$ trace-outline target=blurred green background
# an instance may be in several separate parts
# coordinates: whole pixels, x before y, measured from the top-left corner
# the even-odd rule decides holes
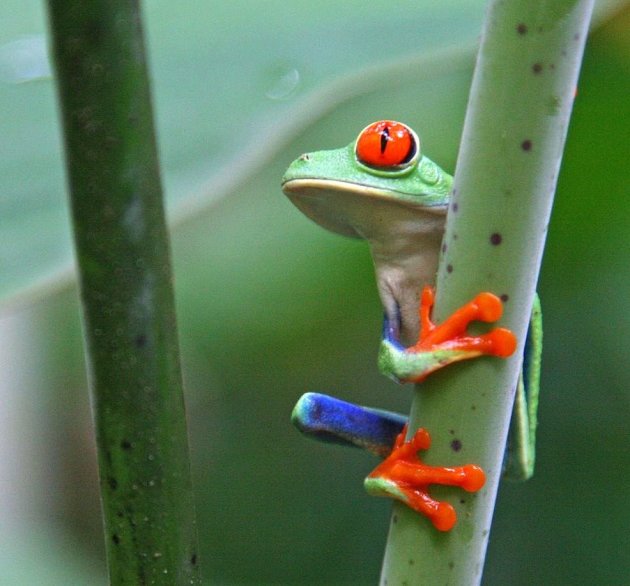
[[[389,518],[389,503],[364,495],[361,481],[376,463],[370,455],[306,441],[288,423],[292,406],[302,392],[319,389],[358,403],[406,411],[411,393],[379,376],[375,364],[381,316],[367,247],[326,233],[299,214],[280,193],[279,180],[288,163],[303,151],[347,145],[364,125],[378,118],[402,119],[420,132],[427,154],[448,170],[454,168],[484,1],[358,2],[283,2],[279,0],[171,3],[155,0],[145,6],[159,136],[171,217],[178,306],[204,575],[210,584],[371,584],[377,581]],[[629,441],[630,269],[629,264],[630,191],[625,173],[630,152],[630,12],[627,8],[600,21],[588,43],[540,280],[546,331],[537,472],[532,482],[501,487],[483,584],[626,584],[630,573]],[[0,584],[105,584],[93,442],[86,386],[77,294],[70,275],[71,252],[53,84],[47,65],[44,15],[39,2],[6,0],[0,8],[0,292],[7,300],[0,317]]]

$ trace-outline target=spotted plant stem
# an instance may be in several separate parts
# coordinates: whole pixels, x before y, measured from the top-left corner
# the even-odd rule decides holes
[[[479,493],[464,496],[444,487],[435,487],[433,494],[456,504],[458,523],[449,533],[437,533],[425,520],[403,505],[395,503],[380,582],[390,586],[408,584],[468,586],[480,583],[520,363],[559,169],[592,7],[592,0],[496,0],[489,6],[472,86],[437,279],[436,320],[440,323],[449,313],[481,291],[490,291],[503,298],[505,311],[499,325],[512,329],[519,341],[519,352],[511,359],[484,358],[448,367],[416,387],[410,417],[409,436],[420,426],[430,430],[434,441],[425,458],[429,464],[474,462],[486,471],[487,483]]]
[[[69,187],[98,454],[105,537],[110,585],[187,585],[200,583],[197,540],[169,253],[138,1],[122,0],[48,0],[52,44],[63,125]]]

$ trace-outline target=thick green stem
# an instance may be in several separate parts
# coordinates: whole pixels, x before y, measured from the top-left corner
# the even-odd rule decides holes
[[[196,529],[168,244],[138,2],[125,0],[48,0],[49,16],[63,123],[70,195],[83,310],[88,364],[97,441],[107,555],[111,584],[199,584]]]
[[[592,7],[592,0],[495,0],[489,8],[472,87],[438,275],[435,315],[438,321],[481,291],[491,291],[505,299],[505,312],[500,324],[511,329],[520,341],[518,354],[508,360],[485,358],[447,368],[416,388],[411,413],[410,431],[420,426],[428,428],[434,440],[425,460],[436,465],[478,464],[485,468],[487,483],[480,493],[468,494],[455,489],[435,488],[432,493],[451,502],[457,508],[458,522],[452,532],[438,533],[426,520],[400,504],[395,506],[383,565],[382,584],[469,585],[480,582],[524,341],[573,100]]]

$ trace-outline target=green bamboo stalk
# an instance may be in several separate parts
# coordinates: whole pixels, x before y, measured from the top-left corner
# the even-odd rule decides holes
[[[436,317],[438,321],[481,291],[491,291],[503,297],[506,309],[499,325],[512,329],[519,341],[519,354],[508,360],[486,358],[449,367],[416,388],[411,411],[410,430],[422,426],[430,430],[434,441],[424,459],[435,465],[480,464],[488,477],[480,493],[468,494],[455,489],[435,487],[433,494],[454,504],[459,520],[452,532],[438,533],[426,520],[402,505],[395,504],[380,583],[389,585],[442,584],[469,586],[480,582],[523,346],[584,46],[593,0],[494,0],[489,7],[471,91],[437,281]]]
[[[48,0],[52,42],[64,132],[67,167],[87,351],[87,359],[97,443],[107,559],[111,585],[200,584],[196,530],[169,252],[138,1],[122,0]]]

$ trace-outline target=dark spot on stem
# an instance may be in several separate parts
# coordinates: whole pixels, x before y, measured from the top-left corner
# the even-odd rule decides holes
[[[505,303],[506,302],[509,300],[509,295],[504,293],[500,297],[501,301]]]
[[[114,533],[112,536],[112,540],[114,544],[118,545],[120,543],[120,539],[118,535]]]
[[[118,484],[117,479],[113,477],[109,477],[108,482],[109,485],[112,490],[116,490],[118,486]]]
[[[453,202],[451,208],[454,213],[456,213],[458,210],[458,204],[457,202]]]
[[[532,70],[534,74],[540,74],[542,71],[543,67],[541,63],[537,62],[532,65]]]
[[[409,559],[408,561],[409,565],[414,565],[415,563],[416,562],[412,559]]]
[[[454,569],[455,565],[453,561],[450,561],[448,564],[449,569]]]
[[[448,273],[452,273],[453,271],[453,266],[450,264],[448,264],[446,268],[446,269]]]
[[[523,23],[519,23],[516,28],[516,30],[519,35],[523,35],[527,34],[528,29],[527,25]]]
[[[447,244],[445,243],[443,243],[442,248],[442,253],[446,253],[447,249]]]
[[[196,565],[197,561],[197,554],[195,553],[194,552],[191,556],[190,561],[192,566]]]
[[[459,502],[461,503],[459,504],[463,504],[462,505],[466,503],[466,500],[462,498]]]
[[[521,146],[522,150],[526,151],[530,151],[532,148],[532,141],[528,139],[525,139],[521,144]]]
[[[147,338],[145,334],[139,334],[135,339],[135,344],[137,348],[143,348],[145,347],[147,342]]]
[[[453,451],[458,452],[462,449],[462,444],[461,440],[457,439],[453,439],[450,444]]]
[[[476,405],[472,404],[474,405],[471,405],[471,410],[474,411],[476,410]]]
[[[490,236],[490,243],[495,246],[500,245],[502,241],[502,236],[500,233],[496,232]]]
[[[122,440],[120,445],[123,450],[128,451],[132,449],[132,443],[127,440]]]
[[[395,524],[398,522],[398,518],[397,515],[393,515],[392,519],[392,523]]]

